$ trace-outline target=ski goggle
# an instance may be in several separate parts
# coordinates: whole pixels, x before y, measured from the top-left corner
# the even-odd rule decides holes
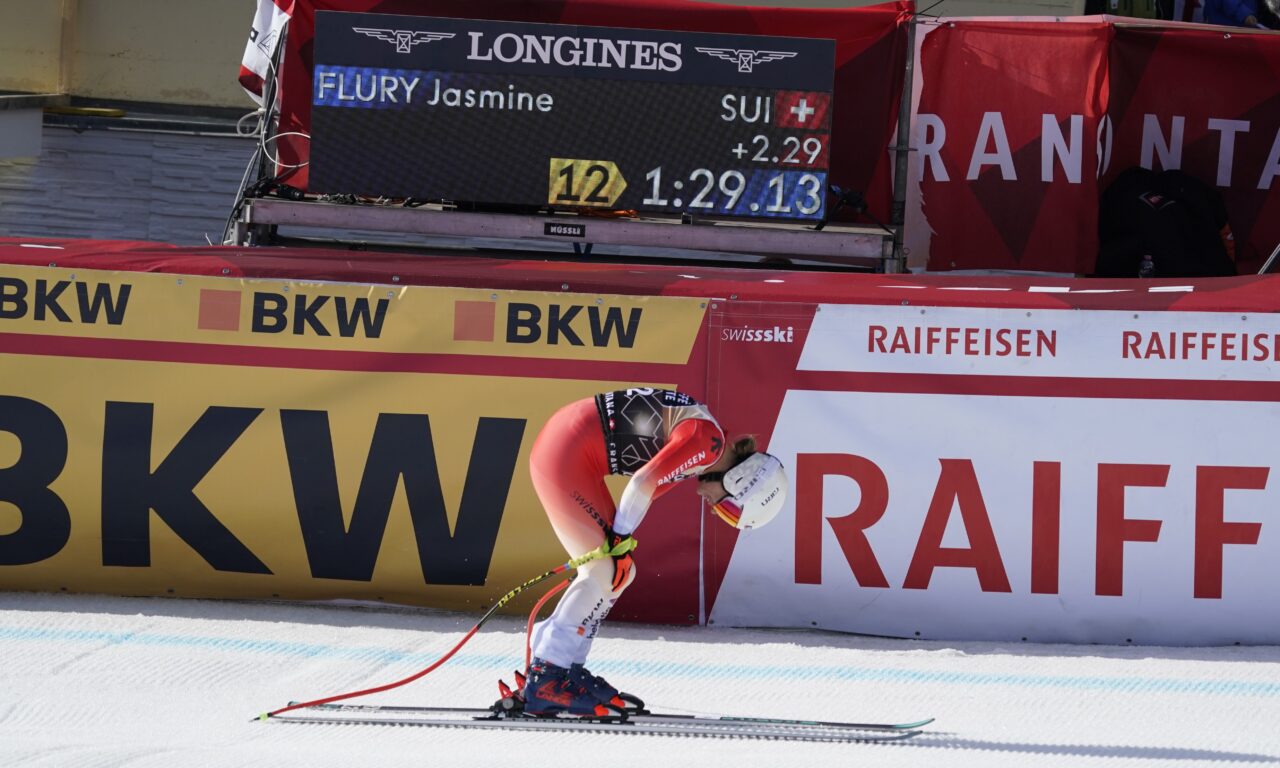
[[[725,522],[735,528],[738,528],[741,517],[741,508],[733,501],[731,497],[726,497],[712,506],[713,511]]]
[[[723,499],[712,504],[712,510],[726,523],[736,528],[740,520],[741,510],[727,494]],[[698,476],[698,482],[722,482],[725,472],[708,472]]]

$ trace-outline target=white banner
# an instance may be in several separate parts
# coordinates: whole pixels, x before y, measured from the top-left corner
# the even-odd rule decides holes
[[[712,623],[757,626],[812,626],[870,634],[930,638],[1162,644],[1276,643],[1280,641],[1280,486],[1274,476],[1280,454],[1280,385],[1276,360],[1280,323],[1274,315],[823,305],[817,314],[769,446],[792,471],[792,500],[772,526],[741,535],[710,616]],[[1028,382],[1011,395],[1011,381]]]
[[[1082,311],[855,305],[821,305],[799,364],[799,370],[1021,376],[1257,381],[1280,381],[1280,317],[1274,314],[1160,311],[1152,312],[1090,310]]]
[[[710,620],[719,624],[810,626],[892,636],[1117,643],[1192,644],[1280,642],[1280,493],[1274,478],[1280,407],[1271,403],[1195,403],[1112,399],[1012,398],[792,391],[787,397],[770,447],[793,471],[793,503],[770,527],[745,534],[738,543]]]

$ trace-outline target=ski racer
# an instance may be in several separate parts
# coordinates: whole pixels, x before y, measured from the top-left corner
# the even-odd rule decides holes
[[[779,459],[756,449],[753,437],[744,437],[726,446],[724,431],[706,406],[683,392],[639,387],[604,393],[565,405],[550,418],[533,443],[529,465],[534,488],[560,541],[572,558],[605,546],[611,556],[594,560],[581,567],[552,614],[535,626],[532,639],[532,659],[523,691],[524,712],[540,716],[611,717],[644,708],[639,698],[622,693],[584,666],[592,641],[610,609],[638,573],[631,552],[635,545],[634,534],[653,500],[685,479],[697,477],[698,493],[723,521],[743,531],[763,525],[774,517],[785,502],[789,482]],[[610,474],[632,476],[616,507],[603,478]]]

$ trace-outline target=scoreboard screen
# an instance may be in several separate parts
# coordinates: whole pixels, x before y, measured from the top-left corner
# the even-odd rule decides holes
[[[834,40],[715,34],[320,11],[316,17],[309,188],[313,192],[545,207],[627,209],[673,214],[807,220],[822,219],[826,209],[834,54]]]

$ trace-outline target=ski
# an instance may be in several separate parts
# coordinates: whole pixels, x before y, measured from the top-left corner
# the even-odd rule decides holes
[[[276,716],[270,719],[291,722],[531,729],[558,730],[580,730],[622,733],[779,739],[802,741],[836,741],[867,742],[905,739],[920,734],[920,728],[932,722],[932,718],[910,723],[865,723],[711,715],[683,715],[659,713],[633,714],[620,718],[533,717],[502,709],[500,704],[490,708],[435,707],[420,706],[327,704]]]
[[[754,723],[793,727],[816,727],[876,731],[894,731],[915,730],[931,724],[936,718],[928,718],[913,722],[897,723],[865,723],[773,718],[745,717],[715,714],[693,715],[646,712],[642,714],[630,714],[627,719],[638,722],[647,721],[687,720],[730,723]],[[319,710],[343,709],[351,711],[395,713],[415,713],[464,716],[486,716],[494,714],[499,705],[489,708],[471,708],[389,705],[328,704],[309,708]]]
[[[575,731],[622,734],[783,740],[802,742],[886,742],[907,739],[922,732],[914,730],[884,732],[813,727],[801,728],[755,723],[684,720],[653,720],[641,722],[630,719],[546,718],[527,716],[501,716],[487,710],[480,710],[481,715],[466,715],[435,713],[345,711],[340,706],[334,711],[319,711],[309,714],[304,710],[273,716],[271,720],[289,723],[436,727],[560,731]]]

